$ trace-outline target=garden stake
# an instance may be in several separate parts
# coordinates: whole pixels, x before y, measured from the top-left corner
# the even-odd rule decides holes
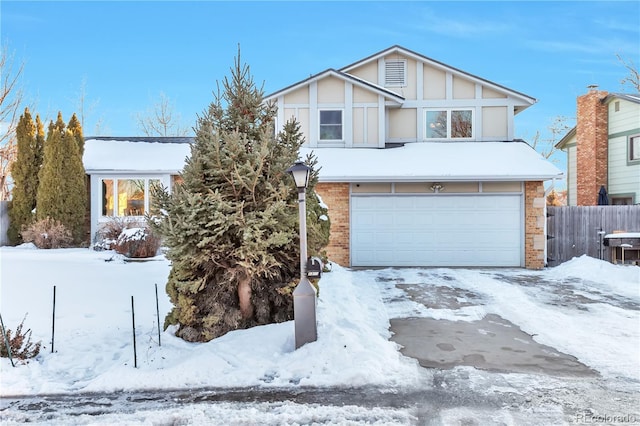
[[[134,359],[134,368],[137,368],[137,359],[136,342],[135,323],[134,302],[134,298],[135,297],[131,296],[132,317],[133,335],[133,339]]]
[[[11,349],[9,341],[7,337],[6,331],[1,315],[0,316],[0,324],[2,327],[2,332],[7,350],[9,359],[10,359],[11,364],[15,369],[15,365],[12,358]]]
[[[157,283],[156,282],[155,286],[156,308],[157,314],[158,339],[159,346],[161,346],[161,336],[160,327],[159,310],[158,293]]]
[[[51,353],[54,353],[54,344],[55,324],[55,316],[56,296],[56,287],[54,284],[53,289],[53,299],[52,328],[51,350]]]

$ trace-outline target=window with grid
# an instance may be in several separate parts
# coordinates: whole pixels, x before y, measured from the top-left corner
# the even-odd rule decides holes
[[[343,117],[342,110],[321,110],[319,113],[319,139],[322,141],[336,141],[343,140]]]
[[[470,109],[444,109],[440,110],[426,110],[425,121],[425,139],[468,139],[473,137],[473,111]]]

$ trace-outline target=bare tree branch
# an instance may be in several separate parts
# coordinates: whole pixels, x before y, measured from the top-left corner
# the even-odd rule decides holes
[[[8,56],[6,44],[0,54],[0,73],[1,77],[0,96],[0,200],[8,200],[10,197],[10,186],[11,182],[10,173],[11,166],[17,155],[17,148],[15,131],[19,117],[19,110],[23,100],[23,93],[22,89],[19,85],[19,80],[24,68],[23,62],[14,70],[13,57]]]
[[[568,123],[570,118],[563,116],[557,116],[552,119],[551,123],[547,128],[550,133],[549,138],[541,138],[540,131],[536,131],[536,133],[532,139],[531,146],[537,151],[546,159],[550,159],[558,150],[555,145],[561,138],[571,127]]]
[[[165,94],[161,92],[158,102],[144,114],[137,114],[137,121],[138,127],[143,134],[147,136],[185,136],[189,134],[189,130],[181,126],[179,114],[174,114],[174,107],[171,103],[169,98]]]
[[[98,105],[100,99],[92,101],[87,105],[87,80],[85,76],[81,82],[80,88],[76,98],[76,103],[81,125],[84,130],[86,128],[85,123],[86,117],[91,115]],[[96,124],[96,131],[95,135],[100,135],[99,130],[101,127],[102,118],[99,118]]]
[[[629,74],[619,81],[624,89],[625,88],[630,85],[632,93],[640,93],[640,74],[637,67],[632,60],[626,60],[618,54],[616,54],[618,61],[628,70]]]

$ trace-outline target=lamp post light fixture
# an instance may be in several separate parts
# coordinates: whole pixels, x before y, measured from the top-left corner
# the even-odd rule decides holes
[[[307,261],[306,205],[306,190],[311,172],[311,168],[299,161],[287,169],[287,172],[291,174],[298,190],[300,233],[300,281],[293,292],[294,304],[295,348],[297,349],[307,343],[313,342],[317,340],[316,308],[316,291],[309,281],[306,273]]]

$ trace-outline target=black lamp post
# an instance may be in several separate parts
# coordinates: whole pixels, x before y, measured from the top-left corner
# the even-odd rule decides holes
[[[286,171],[291,174],[298,190],[300,233],[300,281],[293,292],[294,302],[295,346],[296,350],[303,345],[317,340],[316,307],[316,291],[309,281],[306,274],[307,256],[306,208],[306,190],[310,175],[311,169],[302,162],[298,161]]]

